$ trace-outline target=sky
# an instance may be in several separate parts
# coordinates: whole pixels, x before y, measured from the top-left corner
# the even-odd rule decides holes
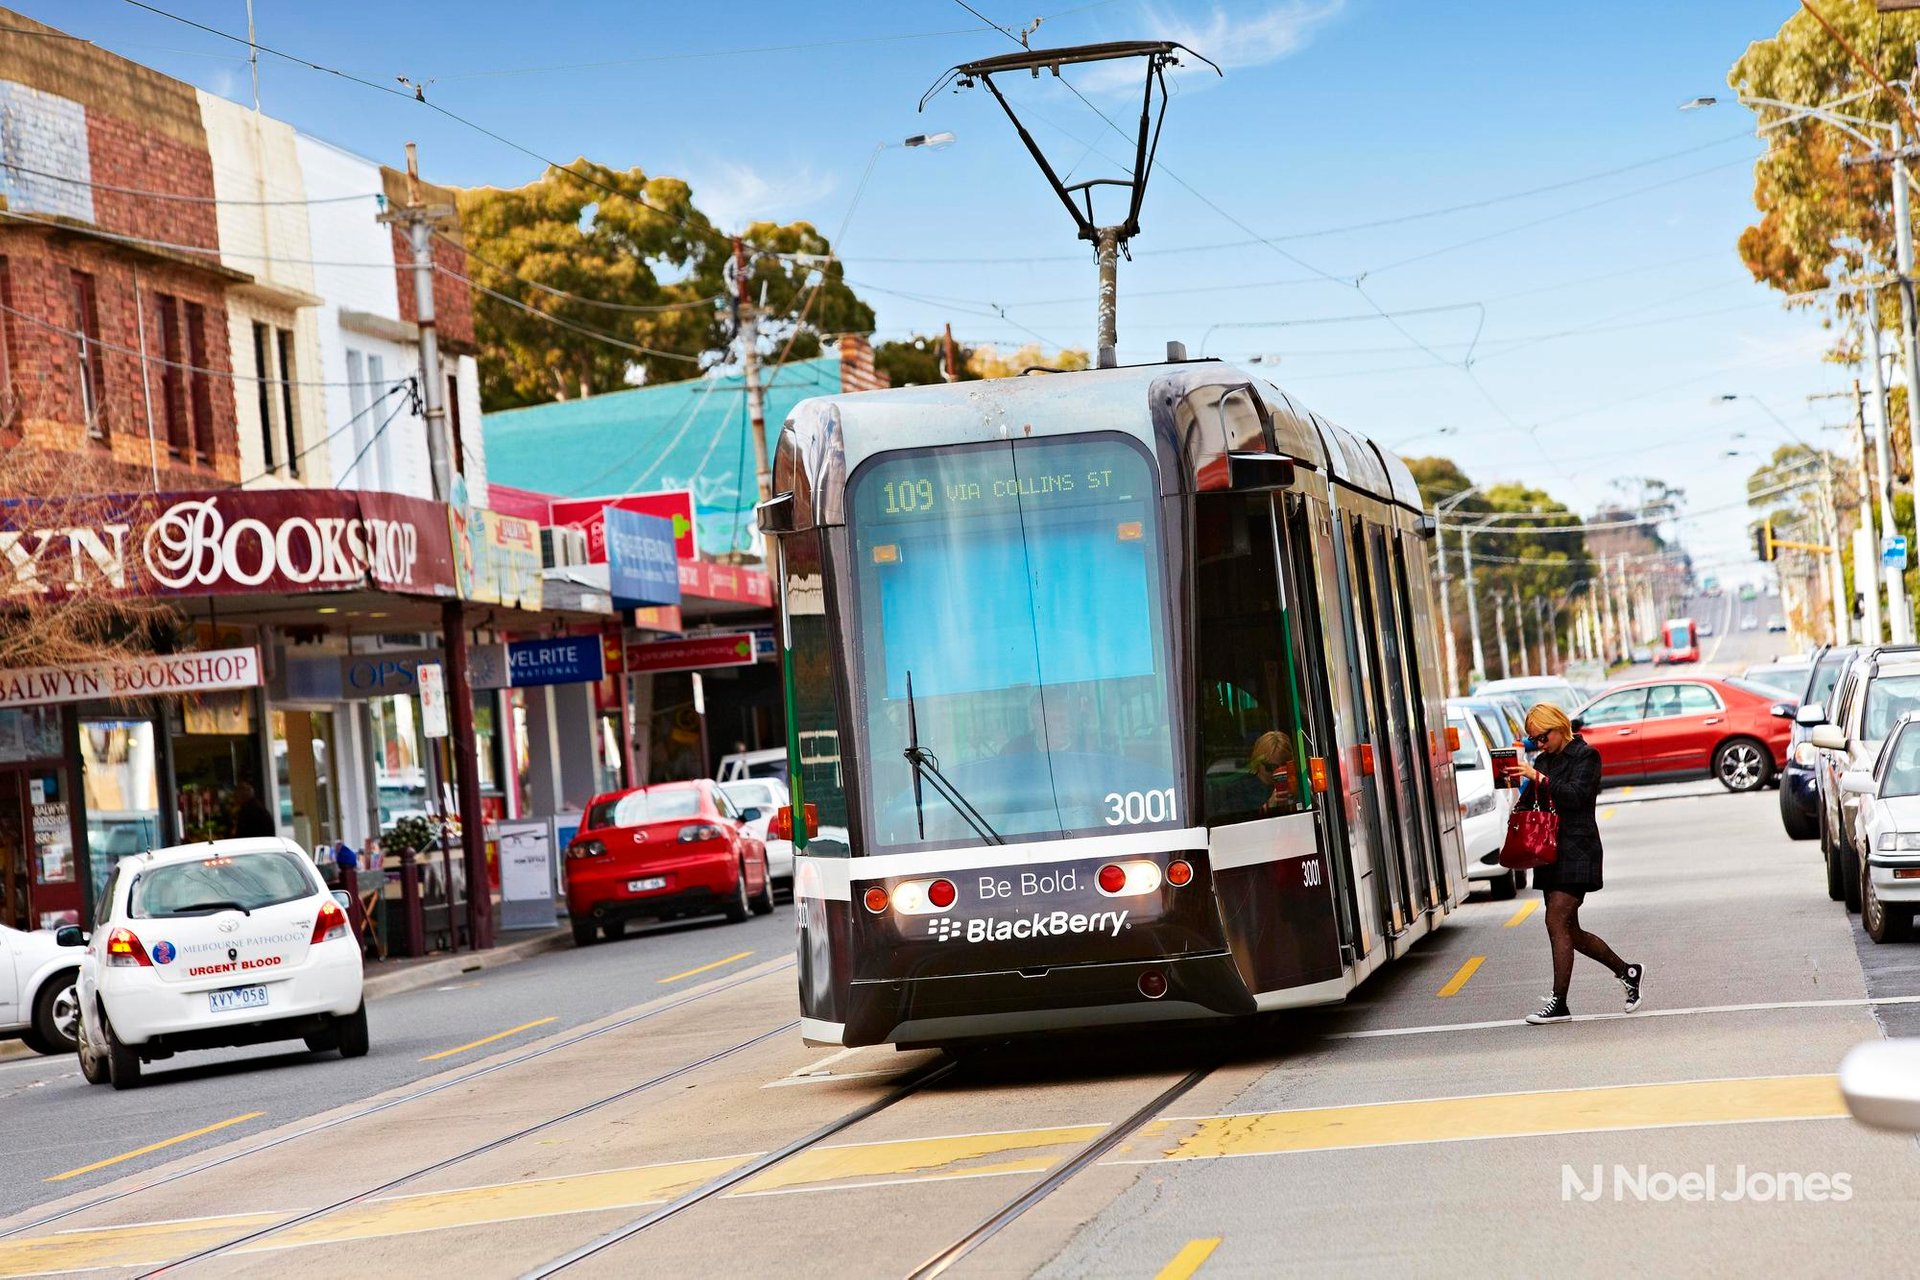
[[[896,0],[891,5],[484,0],[254,0],[258,42],[383,84],[420,83],[428,100],[477,125],[265,53],[258,62],[262,109],[306,132],[396,166],[413,139],[429,179],[512,187],[576,156],[688,179],[696,202],[722,225],[807,218],[833,238],[854,288],[876,308],[880,340],[952,326],[963,343],[1093,346],[1095,262],[984,88],[920,97],[950,65],[1015,49],[1014,33],[1040,15],[1034,46],[1174,38],[1221,64],[1180,69],[1130,261],[1119,264],[1120,359],[1158,360],[1173,339],[1193,353],[1249,360],[1305,405],[1408,455],[1446,454],[1478,482],[1525,481],[1584,511],[1606,501],[1624,478],[1654,476],[1685,490],[1687,516],[1672,530],[1703,572],[1757,580],[1744,505],[1745,475],[1791,437],[1848,451],[1851,404],[1809,398],[1848,389],[1849,373],[1820,359],[1831,340],[1815,313],[1790,312],[1739,263],[1735,239],[1752,220],[1753,116],[1729,100],[1725,74],[1749,42],[1771,36],[1796,7],[1790,0],[1614,0],[1604,5],[1543,5],[1534,0],[1240,0],[1221,4],[968,0]],[[250,102],[246,47],[121,0],[10,0],[17,9],[216,93]],[[1055,166],[1080,178],[1123,175],[1139,106],[1138,83],[1087,70],[1053,81],[1002,81]],[[246,0],[153,0],[158,7],[224,32],[245,33]],[[940,130],[957,135],[949,148],[905,149],[901,139]],[[1722,98],[1714,108],[1679,110],[1699,94]]]

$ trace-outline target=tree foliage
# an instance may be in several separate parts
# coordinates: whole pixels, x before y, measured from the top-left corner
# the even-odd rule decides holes
[[[930,385],[945,381],[943,370],[945,340],[943,335],[916,335],[909,340],[883,342],[874,347],[874,361],[876,369],[888,375],[891,386]],[[974,351],[955,340],[957,381],[977,380],[981,375],[970,366]]]
[[[476,284],[512,301],[475,291],[474,312],[485,408],[498,409],[617,390],[635,383],[683,380],[724,359],[735,332],[732,241],[699,210],[685,181],[600,165],[582,158],[567,168],[551,167],[535,182],[513,189],[478,188],[461,192],[459,207],[469,274]],[[746,250],[749,297],[765,308],[760,329],[762,354],[818,355],[820,333],[871,331],[874,313],[849,290],[825,236],[804,221],[784,225],[757,221],[740,233]]]
[[[981,345],[971,353],[968,366],[974,377],[986,379],[1020,376],[1027,368],[1044,368],[1062,372],[1083,370],[1090,367],[1090,357],[1084,349],[1064,348],[1049,354],[1040,343],[1033,341],[1004,355],[993,345]]]

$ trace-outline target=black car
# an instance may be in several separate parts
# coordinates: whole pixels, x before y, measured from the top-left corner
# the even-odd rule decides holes
[[[1819,800],[1816,787],[1815,752],[1808,740],[1811,730],[1797,722],[1793,727],[1785,766],[1779,782],[1779,807],[1784,830],[1794,840],[1815,839],[1819,834]],[[1832,696],[1836,683],[1849,662],[1858,652],[1858,648],[1826,646],[1815,651],[1807,683],[1799,698],[1799,706],[1825,705]]]

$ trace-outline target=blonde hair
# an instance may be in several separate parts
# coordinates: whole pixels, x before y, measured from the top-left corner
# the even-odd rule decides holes
[[[1258,768],[1262,763],[1272,766],[1290,766],[1293,762],[1294,754],[1291,739],[1285,734],[1275,729],[1262,734],[1256,741],[1251,753],[1250,768]]]
[[[1526,712],[1524,721],[1527,731],[1531,734],[1543,735],[1557,728],[1572,738],[1574,732],[1573,726],[1565,711],[1553,703],[1539,702]]]

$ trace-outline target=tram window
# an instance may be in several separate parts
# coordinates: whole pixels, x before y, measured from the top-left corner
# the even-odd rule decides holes
[[[1195,633],[1199,672],[1198,738],[1205,792],[1205,822],[1222,825],[1298,812],[1308,806],[1311,794],[1304,770],[1291,618],[1282,599],[1276,540],[1287,534],[1275,528],[1272,499],[1266,495],[1208,494],[1196,499]]]
[[[812,531],[782,538],[788,625],[791,634],[792,696],[790,712],[800,745],[800,769],[792,789],[794,803],[816,806],[819,823],[818,834],[806,842],[805,853],[815,856],[847,856],[848,809],[838,751],[840,720],[833,675],[836,658],[828,626],[820,531]]]

